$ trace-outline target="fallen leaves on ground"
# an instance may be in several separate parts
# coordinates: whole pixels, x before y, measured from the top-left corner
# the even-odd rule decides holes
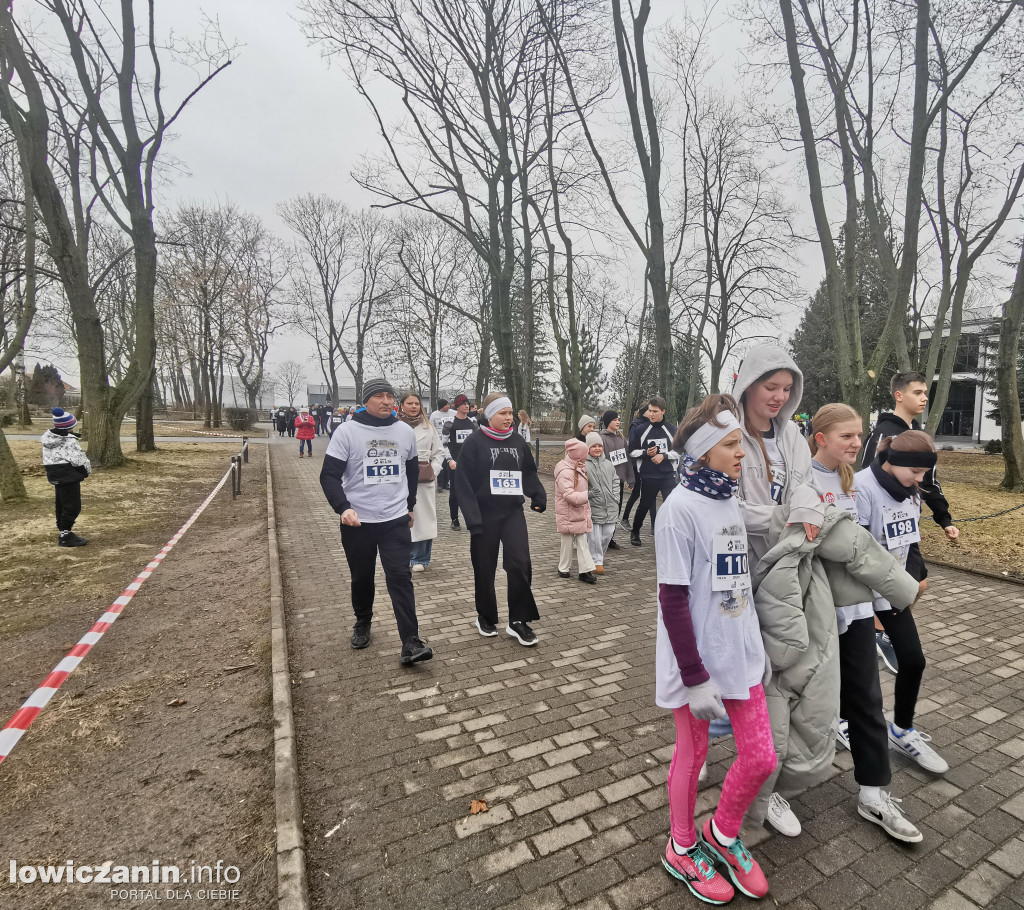
[[[470,810],[470,814],[473,815],[488,811],[488,807],[486,801],[477,799],[471,800]]]

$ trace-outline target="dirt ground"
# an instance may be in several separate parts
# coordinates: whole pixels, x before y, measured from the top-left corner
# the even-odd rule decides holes
[[[276,905],[268,560],[266,536],[265,448],[253,445],[240,499],[232,501],[229,486],[222,490],[59,691],[0,768],[0,907],[16,910],[162,906],[168,888],[176,889],[180,905],[266,907]],[[52,491],[39,464],[38,442],[11,439],[32,499],[25,505],[0,505],[3,545],[0,549],[0,723],[4,723],[194,510],[222,476],[234,449],[221,443],[165,444],[156,454],[134,455],[122,470],[98,473],[83,484],[83,513],[74,530],[91,541],[86,548],[57,549]],[[194,866],[236,866],[239,880],[211,885],[238,894],[234,901],[198,897],[211,884],[118,885],[154,893],[122,898],[112,895],[114,884],[10,884],[9,866],[58,864],[70,860],[76,865],[177,865],[186,876]]]
[[[922,550],[927,559],[936,560],[967,569],[978,569],[1012,578],[1024,578],[1024,508],[1000,517],[964,523],[961,528],[961,538],[955,542],[949,542],[939,527],[931,519],[926,505],[924,511]],[[999,456],[957,452],[939,452],[939,476],[955,521],[992,514],[1024,503],[1024,496],[1008,493],[998,488],[1003,472],[1003,459]],[[541,455],[540,471],[550,474],[562,456],[557,449],[544,448]]]

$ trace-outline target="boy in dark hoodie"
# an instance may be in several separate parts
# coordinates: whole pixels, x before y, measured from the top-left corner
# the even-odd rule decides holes
[[[55,487],[55,502],[56,522],[59,533],[58,547],[77,547],[87,545],[87,540],[73,533],[72,528],[81,511],[81,481],[91,474],[90,461],[78,442],[80,436],[70,431],[78,424],[74,414],[55,407],[52,412],[54,428],[46,430],[41,439],[42,447],[42,459],[48,481]]]
[[[894,400],[894,411],[881,413],[865,444],[861,464],[865,469],[874,461],[878,442],[884,438],[897,436],[910,429],[920,429],[919,417],[927,407],[929,387],[924,373],[918,371],[896,372],[890,381],[890,390]],[[936,469],[932,468],[918,486],[922,499],[931,510],[933,519],[942,528],[949,541],[959,538],[959,531],[954,525],[948,504],[937,478]],[[887,668],[893,673],[898,673],[898,661],[888,635],[876,625],[877,649]],[[926,580],[928,573],[918,543],[913,543],[907,556],[906,571],[918,581]]]

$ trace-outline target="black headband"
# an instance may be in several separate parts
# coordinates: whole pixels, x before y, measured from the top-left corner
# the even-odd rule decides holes
[[[901,451],[890,446],[885,452],[879,454],[879,460],[883,463],[887,461],[890,465],[902,467],[933,469],[937,461],[937,453],[933,451]]]

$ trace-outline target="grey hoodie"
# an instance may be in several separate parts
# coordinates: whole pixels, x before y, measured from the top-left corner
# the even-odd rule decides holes
[[[776,541],[787,523],[809,523],[820,527],[824,511],[823,505],[812,484],[811,454],[807,442],[791,419],[799,407],[803,390],[803,374],[788,353],[776,344],[764,344],[753,347],[740,364],[732,393],[739,404],[745,454],[737,493],[746,528],[751,567],[755,567],[758,561]],[[791,395],[774,420],[777,445],[787,468],[787,475],[781,504],[772,499],[766,464],[759,441],[747,431],[742,395],[757,379],[781,369],[789,370],[794,378]]]

